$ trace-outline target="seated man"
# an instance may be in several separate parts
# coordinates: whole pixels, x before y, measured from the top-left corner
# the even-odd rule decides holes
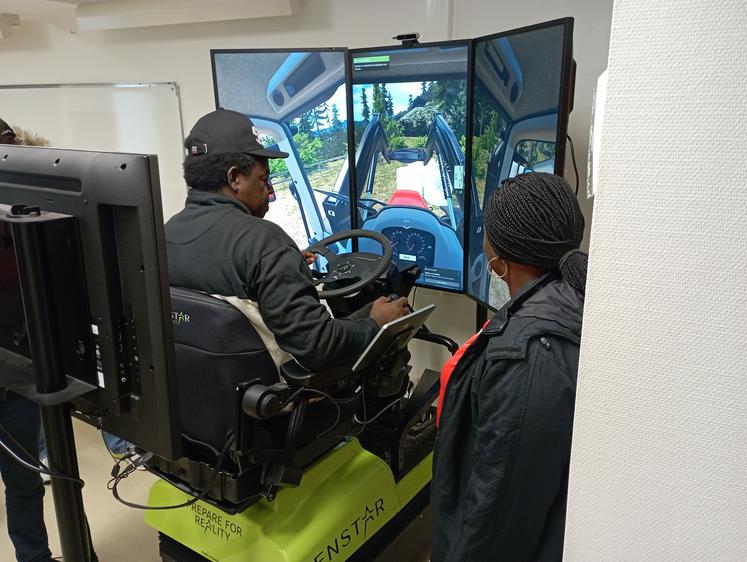
[[[286,158],[287,153],[265,149],[259,142],[257,130],[247,117],[237,112],[220,109],[200,118],[185,141],[188,154],[184,162],[184,178],[190,189],[184,208],[166,223],[166,236],[170,282],[174,285],[225,297],[247,315],[254,324],[277,363],[282,362],[272,344],[276,341],[281,350],[290,354],[303,366],[312,370],[355,359],[373,338],[380,326],[406,314],[406,299],[389,302],[384,296],[373,303],[369,317],[334,319],[319,299],[307,262],[292,239],[277,225],[264,219],[273,191],[269,178],[268,158]],[[268,342],[261,326],[262,320],[274,341]]]

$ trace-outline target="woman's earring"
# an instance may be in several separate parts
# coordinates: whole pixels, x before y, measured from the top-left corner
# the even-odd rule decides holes
[[[492,258],[488,261],[487,267],[489,272],[495,274],[499,278],[504,279],[504,278],[508,272],[508,266],[506,262],[500,257],[497,256]],[[504,266],[504,270],[502,274],[499,274],[492,269],[490,264],[494,260],[500,260]]]

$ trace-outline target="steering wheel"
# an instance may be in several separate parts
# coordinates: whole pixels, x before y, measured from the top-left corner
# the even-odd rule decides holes
[[[393,253],[390,240],[379,232],[357,229],[344,231],[326,238],[309,247],[306,251],[322,255],[328,260],[328,271],[323,277],[313,280],[316,286],[327,283],[345,280],[358,280],[353,283],[338,289],[323,290],[319,292],[319,298],[326,299],[344,297],[355,293],[376,281],[388,268],[391,262]],[[345,240],[363,238],[371,239],[379,243],[383,249],[383,255],[364,252],[349,253],[336,255],[329,249],[330,245]]]

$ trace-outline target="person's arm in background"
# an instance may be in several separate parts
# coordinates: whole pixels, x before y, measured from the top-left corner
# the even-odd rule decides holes
[[[291,354],[305,367],[312,370],[353,360],[361,353],[379,330],[380,325],[400,317],[406,312],[404,298],[389,304],[384,297],[375,302],[371,312],[371,317],[359,319],[334,319],[320,302],[305,258],[296,248],[286,246],[264,255],[252,276],[254,289],[262,316],[268,328],[273,332],[280,347]]]
[[[450,551],[456,561],[495,559],[516,561],[531,560],[537,549],[550,511],[554,509],[565,486],[563,482],[569,460],[575,392],[575,376],[572,380],[555,355],[556,350],[549,351],[536,341],[530,343],[524,360],[501,360],[489,362],[477,388],[475,398],[477,403],[476,446],[479,456],[471,467],[462,503],[464,510],[461,527],[451,542]]]

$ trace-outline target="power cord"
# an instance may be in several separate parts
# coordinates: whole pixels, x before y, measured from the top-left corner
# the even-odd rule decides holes
[[[578,195],[580,181],[579,176],[575,153],[574,145],[571,137],[567,134],[567,138],[570,144],[572,161],[576,178],[576,183],[575,194]]]
[[[81,489],[85,484],[82,479],[59,473],[53,471],[38,460],[37,456],[31,454],[13,438],[13,436],[0,424],[0,430],[5,438],[9,441],[29,459],[33,462],[25,460],[4,441],[0,439],[0,445],[15,461],[31,471],[46,475],[53,478],[72,481],[80,485]]]
[[[298,396],[303,393],[307,392],[321,396],[327,399],[335,405],[337,411],[336,414],[336,418],[333,424],[327,429],[323,431],[316,436],[316,439],[320,439],[325,435],[333,430],[337,425],[341,417],[341,409],[338,401],[328,394],[320,390],[302,387],[293,393],[281,404],[280,409],[282,410]]]
[[[153,472],[145,463],[152,457],[152,453],[132,461],[130,465],[126,467],[122,473],[119,472],[119,465],[126,457],[119,461],[112,469],[112,478],[107,485],[107,488],[111,490],[115,499],[124,505],[131,508],[145,510],[162,510],[175,509],[187,507],[203,499],[207,496],[222,465],[226,454],[229,448],[235,442],[235,436],[231,435],[220,452],[214,471],[211,475],[204,490],[197,496],[181,504],[166,506],[147,506],[130,502],[120,498],[117,488],[120,482],[134,472],[142,465],[151,472]]]
[[[336,419],[329,428],[317,434],[316,439],[321,439],[325,435],[330,432],[336,427],[340,420],[341,416],[341,409],[338,401],[328,394],[320,390],[307,388],[306,391],[311,393],[316,394],[328,399],[336,408]]]
[[[378,419],[381,415],[404,399],[404,397],[399,397],[383,408],[372,418],[367,420],[359,420],[355,414],[354,419],[357,423],[361,424],[364,428]],[[364,405],[364,418],[366,417],[365,408],[365,402]]]

